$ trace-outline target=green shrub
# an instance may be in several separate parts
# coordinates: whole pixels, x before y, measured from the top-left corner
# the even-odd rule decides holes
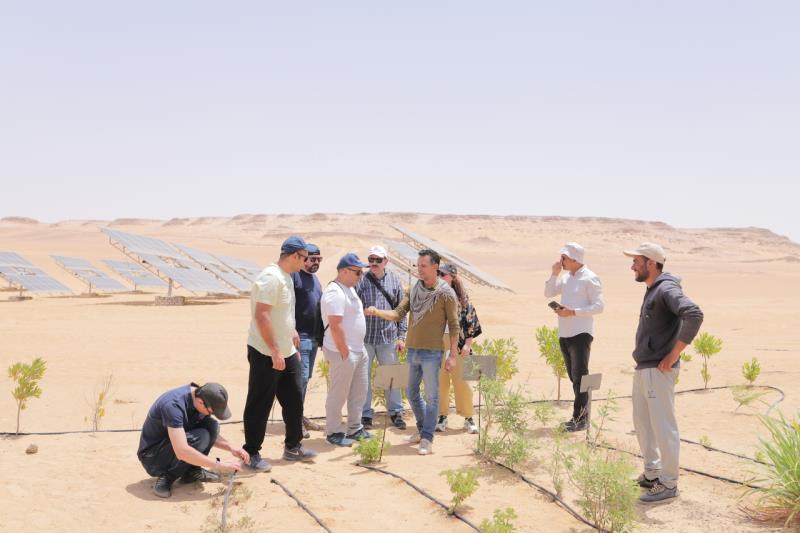
[[[356,444],[354,448],[354,453],[358,455],[362,464],[368,464],[378,462],[382,454],[382,450],[381,447],[383,443],[383,451],[388,450],[392,445],[388,442],[384,443],[383,442],[383,430],[377,430],[372,439],[360,439]]]
[[[96,388],[94,396],[89,401],[90,409],[90,414],[83,419],[91,423],[92,431],[96,432],[99,428],[100,424],[106,413],[106,408],[113,379],[113,375],[109,373],[103,379],[99,386]]]
[[[555,417],[555,409],[552,404],[553,403],[543,400],[533,406],[533,417],[543,425],[546,427],[550,421]]]
[[[29,398],[40,398],[42,391],[38,385],[38,383],[43,377],[46,370],[46,362],[37,356],[30,364],[18,362],[11,365],[8,369],[8,374],[10,379],[15,382],[16,386],[12,392],[12,395],[17,403],[17,414],[16,433],[19,434],[20,424],[20,414],[22,410],[26,409]]]
[[[751,404],[757,400],[765,404],[767,403],[760,398],[770,393],[769,390],[749,385],[731,386],[731,392],[734,399],[738,404],[735,410],[736,412],[743,406]]]
[[[493,519],[489,520],[488,518],[483,520],[480,525],[480,530],[484,533],[513,533],[516,529],[512,521],[518,517],[512,508],[510,507],[504,509],[496,509],[493,514]]]
[[[451,492],[453,496],[447,513],[451,515],[455,513],[458,506],[476,491],[479,485],[478,479],[479,471],[477,467],[465,467],[458,470],[445,470],[439,474],[445,476]]]
[[[720,352],[722,348],[722,340],[710,334],[704,332],[697,336],[693,343],[693,347],[698,354],[703,358],[703,363],[701,369],[701,375],[704,381],[704,388],[706,388],[710,380],[709,359],[714,355]]]
[[[490,338],[472,344],[472,352],[476,355],[494,355],[497,359],[497,366],[496,379],[502,382],[508,382],[514,375],[518,373],[517,360],[519,349],[513,338],[500,338],[494,339]]]
[[[540,357],[544,358],[557,380],[557,400],[560,400],[561,385],[561,380],[567,376],[567,371],[562,353],[560,348],[558,332],[558,328],[549,328],[545,325],[536,330],[536,339],[539,346]]]
[[[760,364],[757,358],[753,357],[751,361],[743,363],[742,370],[742,374],[745,379],[749,385],[753,385],[755,381],[760,374],[761,368]]]
[[[480,421],[482,426],[479,430],[479,437],[477,445],[477,453],[490,459],[499,461],[512,468],[527,461],[534,447],[534,441],[525,433],[529,422],[527,412],[528,400],[518,387],[512,389],[507,387],[500,381],[483,378],[477,385],[484,399],[484,410]]]
[[[782,414],[777,418],[759,417],[769,433],[769,439],[760,438],[759,452],[767,459],[762,467],[763,477],[755,482],[762,487],[750,489],[748,493],[757,497],[754,512],[760,517],[772,520],[783,520],[787,528],[793,523],[800,523],[800,422],[796,419],[786,420]]]

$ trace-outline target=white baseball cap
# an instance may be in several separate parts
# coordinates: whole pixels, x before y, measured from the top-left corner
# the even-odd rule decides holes
[[[573,242],[569,242],[564,245],[560,251],[560,253],[580,263],[584,264],[584,248],[577,243]]]
[[[387,253],[384,247],[380,246],[381,245],[377,245],[370,248],[368,256],[375,256],[383,258],[387,258]]]
[[[642,256],[662,264],[666,261],[665,251],[660,245],[649,242],[643,242],[635,249],[623,251],[623,254],[630,257]]]

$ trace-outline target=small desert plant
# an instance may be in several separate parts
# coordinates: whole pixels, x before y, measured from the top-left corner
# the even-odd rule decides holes
[[[680,357],[681,362],[686,362],[686,363],[690,362],[694,359],[693,358],[691,354],[686,352],[681,352]]]
[[[694,350],[703,358],[703,363],[701,369],[701,375],[704,381],[704,388],[706,388],[710,380],[709,359],[714,355],[720,352],[722,348],[722,340],[710,334],[703,332],[694,339],[693,346]]]
[[[512,521],[517,518],[517,516],[512,507],[509,507],[504,509],[497,509],[494,511],[492,520],[486,519],[483,520],[480,525],[480,530],[484,533],[513,533],[516,529]]]
[[[632,480],[637,470],[622,454],[605,449],[596,448],[586,445],[578,445],[578,450],[574,457],[569,461],[567,471],[572,484],[580,494],[578,505],[587,517],[601,528],[614,532],[627,532],[633,529],[637,520],[636,506],[640,492],[639,488]]]
[[[519,352],[518,346],[513,338],[490,338],[483,341],[472,344],[472,352],[476,355],[492,355],[497,358],[496,369],[496,379],[502,382],[507,382],[518,372],[517,363],[517,356]]]
[[[40,398],[42,391],[38,385],[38,383],[43,377],[46,370],[46,362],[37,356],[30,364],[18,362],[11,365],[8,369],[9,378],[16,382],[16,387],[11,393],[17,403],[17,416],[16,433],[19,434],[20,424],[20,414],[27,406],[27,401],[31,398]]]
[[[324,357],[318,362],[317,366],[318,372],[320,376],[324,377],[326,384],[326,390],[329,390],[330,386],[330,364]]]
[[[748,385],[743,385],[739,386],[731,386],[731,392],[734,399],[738,404],[735,410],[736,413],[742,406],[749,405],[758,400],[762,403],[766,404],[765,400],[761,400],[762,397],[769,394],[770,390]]]
[[[453,496],[448,511],[449,515],[455,514],[457,507],[476,491],[479,485],[478,479],[479,471],[477,467],[465,467],[458,470],[445,470],[439,474],[445,476],[451,492]]]
[[[615,394],[612,389],[607,392],[607,399],[599,405],[597,412],[597,416],[592,418],[590,422],[592,428],[593,437],[586,439],[593,448],[602,442],[602,436],[607,423],[615,420],[613,416],[619,409]]]
[[[794,522],[800,521],[800,422],[796,419],[787,420],[782,414],[777,418],[761,417],[761,421],[769,433],[769,439],[760,438],[759,450],[765,457],[762,479],[756,480],[759,487],[751,489],[748,493],[756,496],[755,509],[750,510],[757,516],[767,519],[784,520],[787,527]]]
[[[745,379],[749,385],[753,385],[755,381],[760,374],[761,368],[760,364],[757,358],[753,357],[751,361],[743,363],[742,370],[742,374]]]
[[[543,425],[541,426],[547,426],[550,421],[555,417],[555,409],[550,401],[543,400],[533,406],[533,417]]]
[[[228,490],[228,488],[221,489],[214,497],[211,501],[211,512],[208,516],[202,529],[202,533],[249,533],[257,531],[256,525],[253,519],[246,515],[241,516],[237,521],[233,522],[231,510],[234,506],[242,509],[244,503],[250,499],[252,495],[252,491],[245,486],[238,483],[235,483],[230,486],[230,492],[228,495],[227,508],[223,509],[224,517],[220,511],[220,509],[225,506],[225,494]]]
[[[712,446],[712,444],[709,436],[707,435],[701,435],[699,439],[699,443],[704,447],[708,448]]]
[[[524,462],[529,458],[534,446],[534,441],[526,435],[526,429],[528,425],[527,410],[528,400],[519,388],[512,388],[504,386],[500,381],[483,378],[478,385],[485,402],[484,414],[481,418],[481,425],[477,447],[477,452],[492,460],[498,460],[507,466],[512,468]]]
[[[561,385],[561,380],[567,376],[567,372],[559,341],[558,328],[549,328],[545,325],[536,330],[536,339],[539,346],[540,355],[551,368],[557,380],[557,400],[560,400]]]
[[[94,396],[89,401],[90,409],[90,414],[83,419],[92,423],[92,431],[96,432],[99,428],[101,421],[105,416],[106,412],[106,404],[108,400],[111,386],[113,379],[113,375],[109,373],[103,379],[99,386],[96,388]]]
[[[553,451],[550,463],[548,469],[551,476],[552,483],[557,496],[561,497],[563,493],[564,483],[564,470],[570,459],[569,455],[566,450],[567,439],[566,438],[566,430],[560,426],[555,429],[553,436]]]
[[[381,446],[383,441],[383,430],[377,430],[372,439],[360,439],[354,447],[354,453],[360,457],[360,463],[367,464],[378,462],[382,454]],[[392,446],[387,441],[383,446],[383,451],[387,450]]]

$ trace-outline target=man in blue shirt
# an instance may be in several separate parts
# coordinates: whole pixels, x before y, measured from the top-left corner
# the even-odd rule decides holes
[[[206,468],[218,471],[238,471],[241,467],[240,461],[231,459],[220,461],[208,457],[211,448],[216,447],[230,452],[242,461],[249,462],[250,456],[244,449],[232,446],[219,432],[219,423],[211,415],[221,420],[230,419],[231,413],[228,407],[228,394],[224,387],[216,383],[207,383],[202,386],[192,383],[166,392],[159,397],[150,409],[143,425],[137,456],[148,474],[157,478],[152,490],[156,496],[164,498],[171,496],[171,487],[178,478],[187,483],[197,481],[221,481],[221,475]]]
[[[316,274],[323,259],[319,247],[313,244],[308,243],[306,247],[308,254],[300,271],[292,273],[295,295],[295,316],[296,328],[300,340],[299,349],[301,357],[302,379],[302,396],[304,402],[308,384],[312,375],[318,348],[315,334],[320,326],[321,320],[319,312],[319,303],[322,292],[320,283]],[[310,438],[309,430],[323,430],[320,425],[310,420],[303,415],[304,438]]]

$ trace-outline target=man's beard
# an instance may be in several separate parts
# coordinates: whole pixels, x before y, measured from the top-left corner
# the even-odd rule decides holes
[[[647,280],[648,275],[646,272],[642,273],[643,272],[636,271],[635,281],[639,282],[643,282]]]
[[[315,263],[308,267],[307,271],[312,274],[318,271],[319,267],[319,263]]]

